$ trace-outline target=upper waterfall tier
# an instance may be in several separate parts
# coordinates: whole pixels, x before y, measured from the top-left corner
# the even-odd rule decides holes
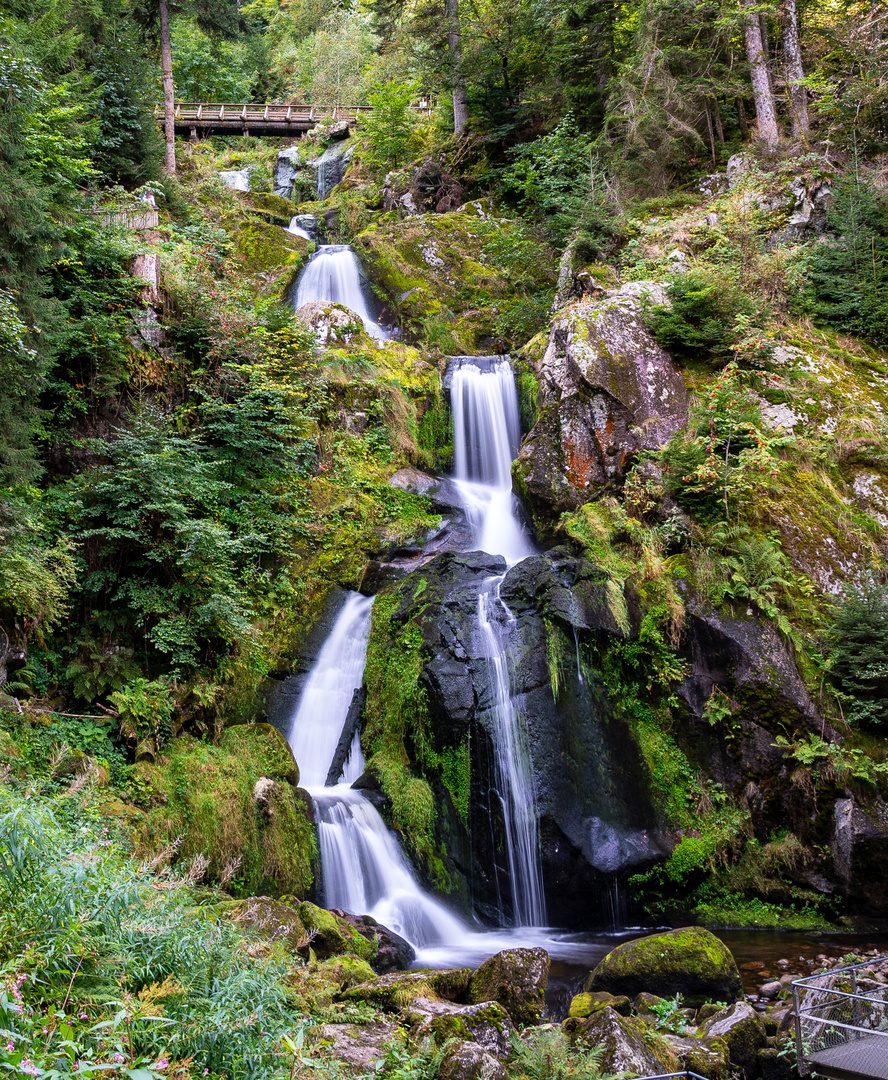
[[[501,555],[511,564],[533,553],[532,546],[516,514],[517,508],[512,491],[511,465],[520,442],[520,427],[517,396],[513,373],[508,359],[493,357],[465,357],[451,358],[450,384],[454,429],[455,475],[478,548],[490,554]]]
[[[344,305],[359,316],[369,334],[380,339],[386,339],[389,335],[376,321],[371,314],[365,288],[362,284],[360,268],[353,249],[347,245],[322,245],[310,259],[299,279],[294,303],[297,308],[309,302],[334,303]]]

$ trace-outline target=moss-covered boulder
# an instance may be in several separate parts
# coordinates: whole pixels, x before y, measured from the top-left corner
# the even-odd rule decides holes
[[[350,954],[369,961],[375,950],[375,944],[359,933],[343,918],[327,910],[308,902],[302,902],[298,908],[298,914],[306,928],[308,941],[312,951],[318,959],[323,959],[342,954]]]
[[[427,1030],[437,1044],[442,1045],[451,1039],[469,1040],[475,1042],[487,1053],[499,1058],[504,1058],[509,1054],[511,1047],[512,1022],[505,1010],[496,1002],[488,1001],[483,1003],[453,1008],[436,1017],[423,1027],[423,1034]]]
[[[718,1039],[709,1039],[704,1042],[689,1036],[665,1035],[666,1040],[679,1059],[679,1068],[693,1072],[710,1080],[727,1080],[732,1071],[727,1044]]]
[[[758,1053],[766,1044],[766,1035],[763,1023],[750,1004],[744,1001],[738,1001],[733,1006],[722,1010],[704,1023],[700,1030],[705,1042],[714,1041],[724,1043],[727,1047],[730,1060],[732,1064],[751,1073],[755,1066]]]
[[[343,990],[372,980],[375,976],[373,969],[366,961],[351,955],[341,955],[325,960],[317,965],[317,971],[333,980]]]
[[[266,192],[251,192],[239,192],[239,198],[249,209],[263,216],[271,219],[276,224],[286,227],[297,213],[297,206],[290,200],[282,196]]]
[[[485,251],[494,235],[499,244],[518,226],[504,219],[493,226],[481,214],[462,208],[454,212],[413,215],[403,220],[397,213],[386,213],[356,237],[356,244],[369,277],[387,296],[398,323],[411,337],[430,339],[447,354],[479,353],[493,333],[499,305],[515,296],[518,283]],[[543,291],[554,286],[555,272],[547,259],[540,259],[535,266],[522,268],[521,290]]]
[[[297,788],[299,771],[288,745],[277,730],[266,724],[234,726],[225,730],[216,746],[187,736],[174,740],[155,762],[142,761],[135,766],[144,811],[133,825],[138,852],[151,856],[172,847],[178,860],[189,861],[199,855],[207,858],[206,881],[227,883],[226,887],[243,895],[306,896],[314,883],[312,865],[317,856],[317,842],[307,806]]]
[[[255,896],[241,901],[225,901],[215,906],[221,916],[229,918],[234,923],[257,933],[262,939],[273,943],[281,941],[295,952],[306,943],[306,929],[297,912],[287,904],[266,896]]]
[[[388,1010],[404,1008],[419,997],[438,997],[448,1001],[462,1000],[468,989],[472,974],[470,968],[459,969],[423,969],[407,972],[391,974],[367,983],[355,986],[343,995],[346,1000],[362,1001]]]
[[[280,292],[294,280],[306,261],[310,248],[309,241],[276,225],[253,219],[248,219],[239,224],[234,235],[234,258],[239,261],[242,272],[253,277],[257,291],[265,293]]]
[[[690,927],[629,941],[612,950],[591,973],[585,987],[586,991],[604,991],[632,996],[644,991],[668,998],[680,993],[688,1004],[699,1005],[708,1000],[735,1001],[742,996],[742,984],[737,966],[729,950],[715,935],[701,927]]]
[[[460,1042],[451,1049],[442,1062],[437,1071],[438,1080],[506,1080],[507,1073],[503,1064],[495,1057],[487,1052],[475,1042]]]
[[[632,1005],[629,998],[624,995],[617,996],[604,992],[583,992],[574,996],[570,1003],[568,1016],[572,1018],[585,1018],[607,1007],[612,1008],[621,1015],[626,1016],[631,1015]]]
[[[474,1003],[497,1001],[504,1007],[516,1025],[525,1026],[539,1022],[544,1003],[544,995],[548,980],[550,962],[548,953],[542,948],[505,950],[492,956],[479,967],[472,977],[469,989],[469,1000]]]
[[[602,1048],[599,1064],[603,1073],[627,1073],[634,1076],[655,1075],[671,1072],[675,1066],[676,1056],[665,1041],[656,1041],[656,1047],[649,1037],[646,1026],[638,1019],[623,1017],[609,1006],[585,1019],[567,1018],[562,1026],[569,1039],[587,1046],[598,1046]]]

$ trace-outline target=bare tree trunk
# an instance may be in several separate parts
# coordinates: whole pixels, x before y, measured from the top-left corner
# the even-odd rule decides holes
[[[462,47],[458,0],[446,0],[446,12],[448,23],[448,38],[451,63],[453,71],[453,87],[452,94],[454,117],[454,131],[456,135],[460,135],[467,124],[468,118],[466,90],[463,82],[461,69],[462,55]]]
[[[164,130],[166,147],[164,171],[170,175],[175,175],[176,171],[174,116],[175,109],[174,80],[173,82],[168,0],[159,0],[160,41],[163,89],[164,93]]]
[[[745,41],[755,105],[759,137],[770,146],[776,145],[779,139],[774,97],[771,87],[765,50],[758,13],[753,10],[747,16],[745,22]],[[746,0],[746,7],[752,7],[755,0]]]
[[[796,6],[796,0],[782,0],[780,11],[782,27],[782,41],[785,72],[792,115],[792,129],[794,136],[805,135],[809,130],[808,102],[806,88],[798,83],[804,78]]]

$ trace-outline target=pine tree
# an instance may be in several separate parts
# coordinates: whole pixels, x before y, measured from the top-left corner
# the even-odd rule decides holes
[[[888,586],[871,580],[847,589],[843,598],[837,605],[830,629],[831,648],[830,653],[835,676],[841,690],[851,701],[845,713],[848,719],[866,725],[888,725]]]

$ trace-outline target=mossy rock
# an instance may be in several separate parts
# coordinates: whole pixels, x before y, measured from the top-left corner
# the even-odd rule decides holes
[[[186,862],[201,854],[208,859],[206,881],[217,881],[237,864],[237,891],[246,896],[291,894],[304,898],[313,884],[312,862],[318,857],[315,831],[306,806],[297,791],[298,768],[284,739],[270,724],[233,726],[222,733],[218,746],[186,736],[173,741],[156,762],[142,761],[135,766],[136,774],[150,793],[147,807],[133,826],[138,853],[151,856],[171,845],[180,836],[177,858]]]
[[[377,976],[366,960],[350,955],[342,955],[325,960],[317,964],[316,970],[336,982],[342,990],[371,981]]]
[[[477,970],[472,977],[469,989],[469,1000],[474,1003],[496,1001],[506,1009],[516,1025],[525,1026],[538,1023],[542,1012],[550,962],[548,953],[542,948],[505,950],[489,958]]]
[[[574,996],[571,1001],[568,1015],[572,1018],[585,1018],[606,1007],[610,1007],[623,1016],[631,1015],[632,1006],[628,996],[616,996],[603,992],[594,993],[584,992]]]
[[[282,941],[293,951],[297,950],[306,942],[306,929],[297,912],[287,904],[266,896],[256,896],[242,901],[224,901],[217,904],[215,908],[219,915],[227,918],[239,926],[253,930],[264,940],[274,943]]]
[[[277,222],[286,227],[298,212],[296,205],[287,198],[269,193],[253,192],[238,192],[239,196],[246,206],[260,214],[273,218]]]
[[[234,256],[245,273],[257,279],[257,286],[261,292],[279,291],[293,281],[305,263],[311,247],[311,242],[276,225],[251,219],[240,223],[234,235]]]
[[[475,1041],[486,1052],[498,1057],[504,1057],[509,1053],[512,1024],[509,1016],[504,1008],[495,1002],[489,1001],[484,1003],[469,1006],[435,1017],[429,1025],[429,1031],[436,1043],[441,1046],[451,1039]]]
[[[304,902],[298,906],[298,914],[309,934],[311,950],[320,960],[343,954],[349,954],[364,960],[370,959],[375,951],[375,945],[356,931],[343,919],[331,912],[308,902]]]
[[[435,997],[450,1001],[460,1000],[467,992],[472,975],[471,969],[423,969],[400,973],[394,973],[352,988],[343,995],[346,1000],[362,1001],[386,1009],[395,1009],[405,1007],[418,997]]]
[[[752,1007],[746,1001],[738,1001],[729,1008],[724,1009],[706,1021],[700,1030],[705,1042],[720,1041],[726,1045],[731,1063],[746,1071],[748,1075],[754,1070],[758,1053],[766,1045],[767,1039],[763,1023]]]
[[[604,991],[633,997],[644,991],[663,997],[672,997],[680,993],[687,1004],[697,1006],[712,1000],[735,1001],[742,996],[742,984],[737,966],[729,950],[716,936],[702,927],[688,927],[627,942],[612,950],[591,973],[584,989],[588,991]]]
[[[641,1015],[656,1015],[657,1008],[665,1003],[664,998],[647,992],[637,994],[632,1004],[635,1012]]]

